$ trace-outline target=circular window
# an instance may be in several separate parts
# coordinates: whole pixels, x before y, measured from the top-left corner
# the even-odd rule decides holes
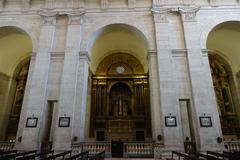
[[[117,66],[119,67],[116,67],[116,72],[120,74],[124,73],[125,69],[125,68],[121,66]]]

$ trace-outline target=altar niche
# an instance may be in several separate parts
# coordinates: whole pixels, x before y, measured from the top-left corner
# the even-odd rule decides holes
[[[132,55],[125,53],[115,53],[104,58],[97,68],[96,74],[92,76],[92,84],[91,107],[90,138],[94,138],[98,141],[144,141],[151,140],[151,117],[150,112],[149,91],[148,74],[144,73],[144,70],[140,62]],[[142,134],[142,138],[138,139],[140,131]],[[100,132],[102,136],[98,136]]]

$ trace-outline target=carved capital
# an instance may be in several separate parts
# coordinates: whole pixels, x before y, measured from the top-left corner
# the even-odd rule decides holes
[[[101,9],[108,9],[109,5],[109,4],[108,0],[100,0],[100,3]]]
[[[82,14],[78,15],[80,14],[76,15],[69,14],[68,16],[69,18],[69,25],[81,25],[83,22],[83,15]]]
[[[30,8],[31,2],[31,0],[21,0],[22,4],[21,2],[22,6],[22,9],[26,10]]]
[[[167,23],[168,21],[167,15],[168,17],[168,15],[171,11],[171,9],[165,8],[153,8],[150,10],[152,10],[154,17],[154,18],[155,23]]]
[[[43,18],[43,25],[55,25],[56,23],[57,13],[53,12],[41,12],[39,13]]]
[[[196,21],[196,14],[199,10],[201,8],[197,7],[182,7],[184,8],[180,8],[179,10],[181,14],[182,18],[183,21],[186,22],[192,22]]]

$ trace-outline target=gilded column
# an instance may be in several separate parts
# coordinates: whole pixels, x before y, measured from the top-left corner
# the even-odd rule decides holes
[[[67,150],[71,148],[71,143],[74,137],[79,137],[76,132],[80,132],[81,117],[80,118],[81,112],[81,104],[78,104],[77,100],[82,98],[79,96],[79,92],[85,92],[78,87],[78,81],[83,78],[84,75],[82,74],[79,75],[79,71],[82,66],[81,61],[79,54],[82,37],[82,31],[83,13],[79,14],[70,13],[68,16],[69,20],[66,43],[64,61],[63,70],[61,79],[60,94],[58,110],[58,122],[60,121],[59,117],[70,117],[70,125],[67,127],[62,127],[57,124],[55,124],[54,143],[53,141],[54,150]],[[87,91],[85,94],[87,95]]]
[[[197,147],[202,151],[211,150],[221,150],[222,144],[217,143],[217,137],[222,137],[222,135],[219,117],[217,106],[211,75],[209,63],[207,55],[203,55],[201,48],[199,37],[200,37],[200,31],[199,26],[196,19],[197,11],[200,9],[196,7],[188,7],[180,9],[183,25],[184,34],[187,53],[188,66],[191,89],[191,96],[192,94],[191,100],[192,104],[191,108],[192,112],[193,122],[195,130],[195,139],[198,145]],[[201,127],[199,119],[202,116],[207,116],[211,117],[212,121],[212,127]]]
[[[54,39],[55,29],[56,18],[55,13],[42,13],[43,21],[44,22],[40,33],[39,42],[35,61],[34,66],[29,84],[26,89],[29,94],[24,100],[23,104],[25,104],[22,109],[20,123],[18,128],[22,128],[22,131],[18,131],[17,137],[18,141],[16,145],[17,149],[22,150],[28,150],[39,149],[41,142],[43,134],[45,112],[47,104],[47,88],[48,78],[50,66],[50,53],[52,52],[52,48]],[[27,118],[35,118],[37,119],[36,123],[36,127],[26,127]]]

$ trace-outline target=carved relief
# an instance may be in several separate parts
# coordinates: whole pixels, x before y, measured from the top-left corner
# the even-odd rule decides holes
[[[114,70],[110,68],[113,67],[113,64],[117,64],[121,65],[127,69],[130,68],[132,69],[132,73],[135,74],[144,74],[144,70],[140,62],[134,57],[128,54],[124,53],[116,53],[118,54],[113,54],[105,58],[99,65],[97,69],[96,74],[105,75],[106,75],[109,70]],[[126,66],[130,65],[129,66],[129,67]],[[129,72],[131,71],[126,71]],[[109,72],[112,73],[114,72]]]
[[[54,13],[49,14],[45,13],[40,13],[40,14],[43,18],[43,24],[46,25],[55,25],[56,23],[56,21],[57,15]]]

